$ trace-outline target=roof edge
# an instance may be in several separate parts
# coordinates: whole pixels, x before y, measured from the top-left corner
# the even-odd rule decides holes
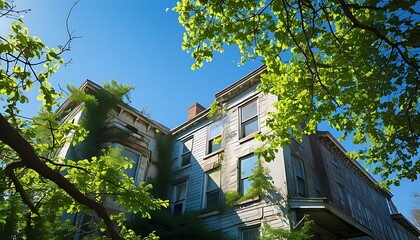
[[[353,159],[352,159],[347,155],[347,151],[335,137],[328,131],[317,131],[317,135],[319,135],[325,137],[326,137],[343,152],[350,161],[351,162],[370,180],[373,184],[378,185],[378,181],[375,180],[370,173],[367,172],[358,162]],[[388,190],[383,188],[380,188],[380,190],[391,198],[393,197],[392,193]]]

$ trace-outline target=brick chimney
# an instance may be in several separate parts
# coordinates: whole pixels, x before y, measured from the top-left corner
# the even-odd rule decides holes
[[[188,120],[189,120],[193,118],[201,112],[205,110],[205,108],[201,105],[199,103],[195,103],[189,107],[188,110]]]

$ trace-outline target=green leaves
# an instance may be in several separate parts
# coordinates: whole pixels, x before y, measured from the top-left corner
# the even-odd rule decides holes
[[[349,137],[356,144],[368,143],[372,145],[353,157],[371,163],[380,163],[378,167],[384,179],[388,178],[387,185],[401,178],[415,180],[420,172],[418,151],[420,147],[420,105],[419,101],[420,57],[420,45],[414,43],[415,26],[419,26],[419,19],[414,10],[417,1],[408,1],[401,5],[384,1],[360,1],[349,4],[344,1],[328,2],[293,0],[268,1],[258,0],[236,1],[178,1],[174,11],[179,12],[179,21],[185,28],[183,49],[191,53],[195,61],[193,68],[202,67],[204,60],[211,60],[215,51],[222,52],[225,44],[235,44],[242,55],[242,64],[249,58],[261,57],[267,69],[267,74],[262,75],[260,90],[277,96],[279,101],[274,104],[276,111],[270,114],[266,124],[272,130],[269,134],[258,136],[262,140],[267,141],[267,147],[259,153],[267,160],[272,159],[278,148],[289,144],[290,135],[300,139],[305,134],[315,133],[318,122],[328,121],[331,127],[344,133],[342,139]],[[299,126],[306,122],[305,129]],[[400,170],[393,166],[402,166]]]
[[[67,165],[64,169],[69,173],[65,176],[84,193],[94,196],[99,202],[110,202],[112,198],[116,199],[116,203],[123,207],[126,211],[134,213],[140,212],[143,217],[150,217],[148,210],[160,209],[160,208],[169,206],[169,202],[153,198],[150,192],[152,185],[147,185],[143,182],[136,186],[133,179],[126,175],[126,169],[134,167],[132,164],[125,164],[129,161],[121,155],[121,149],[108,148],[101,157],[94,157],[89,160],[80,160],[76,162],[70,160],[66,160]],[[68,211],[76,212],[83,209],[76,208]]]

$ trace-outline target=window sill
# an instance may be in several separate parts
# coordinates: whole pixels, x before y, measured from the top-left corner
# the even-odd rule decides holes
[[[211,210],[213,211],[206,212],[199,215],[200,218],[204,218],[219,214],[221,212],[218,210]]]
[[[260,196],[255,196],[257,197],[251,197],[253,198],[246,199],[237,203],[237,207],[238,206],[242,205],[247,204],[258,201],[260,200]]]
[[[247,136],[240,139],[239,138],[239,143],[241,144],[248,141],[253,140],[255,137],[255,135],[260,133],[260,131],[253,133]]]
[[[176,168],[175,171],[180,171],[185,169],[191,167],[192,164],[190,163],[191,164],[187,164],[187,165]]]
[[[261,200],[260,196],[257,196],[249,198],[242,200],[238,200],[235,202],[234,203],[231,207],[233,208],[240,207],[243,205],[244,205],[256,202]]]
[[[208,154],[203,157],[203,160],[209,159],[210,158],[223,152],[224,152],[224,149],[220,149],[216,151]]]

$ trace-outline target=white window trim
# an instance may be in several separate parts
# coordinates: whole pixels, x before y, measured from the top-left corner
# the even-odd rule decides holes
[[[181,147],[180,153],[181,151],[180,157],[179,168],[185,168],[189,166],[191,166],[192,158],[193,157],[192,154],[194,142],[194,140],[193,136],[186,138],[179,142],[181,143],[180,149]],[[191,139],[191,148],[188,152],[184,152],[184,146],[186,142],[190,141]],[[188,164],[182,165],[183,163],[183,157],[188,154],[189,152],[190,154],[190,160]]]
[[[243,179],[249,179],[249,176],[245,178],[242,178],[242,169],[241,164],[242,166],[242,161],[243,161],[252,157],[257,157],[257,161],[259,161],[257,156],[253,153],[247,155],[245,155],[239,158],[238,161],[238,167],[239,171],[238,178],[239,180],[238,185],[239,191],[238,191],[241,195],[245,195],[246,193],[247,192],[242,192]],[[254,166],[254,168],[250,170],[253,172],[256,166]]]
[[[215,191],[217,190],[219,193],[219,202],[218,206],[222,205],[221,204],[221,197],[220,199],[221,189],[220,183],[221,177],[221,173],[220,168],[217,168],[204,173],[203,187],[202,200],[202,209],[206,209],[208,206],[207,202],[207,198],[208,188],[207,190],[208,184],[208,180],[210,176],[210,174],[214,172],[219,171],[219,180],[218,187]]]
[[[247,140],[254,137],[254,134],[259,132],[260,130],[260,113],[259,108],[260,108],[258,99],[260,99],[258,97],[254,97],[254,98],[248,100],[241,104],[237,107],[238,117],[238,132],[239,140]],[[257,114],[256,119],[258,126],[256,131],[246,136],[243,136],[242,123],[242,111],[243,107],[255,101],[256,103],[256,110]]]
[[[175,204],[178,203],[182,202],[182,209],[181,214],[184,214],[186,209],[186,203],[188,191],[188,180],[181,182],[173,185],[172,197],[171,212],[174,213],[175,208]],[[176,201],[177,190],[177,186],[181,185],[184,184],[185,184],[185,196],[183,200],[181,201]]]
[[[217,121],[212,123],[208,125],[207,130],[206,147],[206,154],[209,155],[213,154],[217,152],[221,151],[221,150],[223,146],[221,145],[221,148],[217,150],[212,150],[214,151],[210,152],[210,141],[215,139],[220,136],[221,139],[223,136],[223,120],[219,120]],[[219,123],[220,121],[221,127],[220,134],[213,138],[210,138],[210,129],[214,124]],[[220,144],[222,144],[222,142],[220,142]],[[220,140],[222,141],[222,139]]]

